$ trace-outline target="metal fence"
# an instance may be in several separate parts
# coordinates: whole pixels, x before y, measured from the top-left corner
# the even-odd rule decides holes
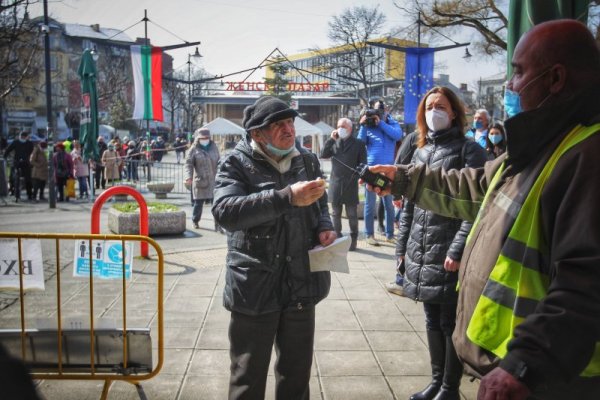
[[[133,160],[131,161],[125,161],[122,172],[122,178],[119,183],[133,187],[140,191],[146,191],[148,182],[157,183],[173,183],[174,187],[171,193],[186,193],[190,192],[185,187],[184,183],[185,179],[185,164],[172,163],[166,162],[151,162],[143,160]]]
[[[63,234],[45,234],[0,232],[0,243],[3,249],[3,257],[11,269],[12,281],[0,280],[0,291],[0,342],[15,357],[22,359],[29,368],[34,379],[104,380],[102,399],[106,399],[112,382],[125,381],[136,385],[157,375],[164,363],[163,310],[163,276],[164,262],[161,248],[152,238],[136,235]],[[132,253],[127,244],[149,243],[156,250],[157,259],[130,259],[128,267],[127,254]],[[158,359],[152,360],[152,340],[156,343]],[[145,274],[137,285],[141,273]]]

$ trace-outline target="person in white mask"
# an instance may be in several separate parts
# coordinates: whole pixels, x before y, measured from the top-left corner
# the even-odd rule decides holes
[[[412,395],[411,400],[451,399],[459,398],[459,387],[463,369],[452,344],[452,335],[455,325],[457,298],[456,284],[463,250],[472,223],[440,215],[419,207],[407,199],[400,220],[400,230],[396,252],[400,263],[404,263],[403,295],[424,304],[426,329],[431,361],[432,381],[425,389]],[[452,91],[445,87],[434,87],[426,93],[418,107],[417,116],[417,127],[418,135],[417,146],[412,159],[413,165],[425,164],[430,168],[459,169],[466,166],[481,167],[488,160],[485,150],[474,141],[465,137],[464,129],[466,118],[462,103]]]
[[[352,121],[347,118],[339,118],[337,125],[337,129],[333,130],[330,137],[325,143],[320,157],[326,159],[331,158],[331,175],[329,183],[328,197],[332,204],[331,215],[334,228],[338,237],[342,237],[341,214],[344,206],[349,223],[351,240],[350,251],[355,251],[357,246],[358,228],[358,205],[359,201],[358,190],[358,176],[353,170],[360,164],[366,164],[367,160],[366,146],[363,142],[356,139],[352,133],[353,128]]]
[[[195,229],[199,229],[199,224],[202,214],[204,203],[212,202],[215,183],[216,168],[220,155],[216,144],[211,139],[210,130],[206,128],[199,128],[195,133],[195,141],[186,159],[185,166],[186,176],[185,185],[191,188],[193,204],[192,222]],[[221,231],[221,228],[215,222],[215,231]]]

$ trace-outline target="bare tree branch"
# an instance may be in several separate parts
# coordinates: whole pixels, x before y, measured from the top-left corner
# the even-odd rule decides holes
[[[314,67],[319,67],[321,73],[336,69],[338,75],[347,76],[360,83],[363,90],[359,91],[359,96],[366,103],[370,74],[366,73],[377,64],[381,57],[368,57],[371,53],[365,43],[380,34],[386,19],[384,14],[376,7],[355,6],[344,10],[341,14],[333,17],[329,24],[328,38],[341,50],[333,57],[328,57],[328,65],[323,65],[325,59],[317,60]],[[330,55],[332,50],[313,49],[320,56]]]

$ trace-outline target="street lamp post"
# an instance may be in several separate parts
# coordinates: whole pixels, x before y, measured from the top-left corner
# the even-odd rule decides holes
[[[191,70],[192,60],[191,62],[192,57],[196,58],[200,58],[202,57],[197,46],[194,54],[188,54],[188,59],[187,63],[188,67],[188,119],[187,123],[188,127],[190,133],[193,134],[192,119],[192,96],[191,98],[192,92]]]
[[[91,200],[94,201],[95,199],[95,168],[91,168],[90,178],[89,185],[91,193]],[[93,59],[95,69],[97,70],[97,63],[99,58],[99,54],[97,49],[95,45],[94,45],[90,52],[92,56],[92,61]],[[93,160],[96,164],[99,160]],[[90,110],[92,111],[90,112],[97,112],[97,108],[95,111]],[[93,145],[97,146],[97,140],[95,144]],[[96,133],[99,135],[99,132]],[[99,156],[101,157],[101,153]]]
[[[368,47],[368,51],[365,55],[365,58],[367,58],[369,63],[369,70],[367,99],[371,99],[371,91],[373,80],[373,65],[375,56],[373,52],[371,47]]]
[[[47,130],[47,137],[49,158],[48,179],[48,192],[49,208],[56,208],[56,195],[54,173],[53,158],[54,122],[52,110],[52,103],[51,80],[50,67],[51,63],[50,56],[50,31],[48,13],[48,4],[47,0],[43,0],[44,22],[42,26],[42,31],[44,34],[44,50],[46,98]]]

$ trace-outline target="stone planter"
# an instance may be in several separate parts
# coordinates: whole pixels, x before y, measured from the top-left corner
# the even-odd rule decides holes
[[[167,199],[167,193],[171,192],[174,188],[175,183],[169,182],[150,182],[145,185],[149,191],[155,194],[156,199]]]
[[[159,212],[155,212],[149,213],[149,236],[162,235],[173,235],[182,234],[186,229],[186,215],[184,211],[180,210],[179,211]],[[111,207],[108,213],[108,227],[113,233],[120,234],[139,234],[140,230],[139,219],[140,214],[138,212],[134,213],[125,213],[117,210]]]

